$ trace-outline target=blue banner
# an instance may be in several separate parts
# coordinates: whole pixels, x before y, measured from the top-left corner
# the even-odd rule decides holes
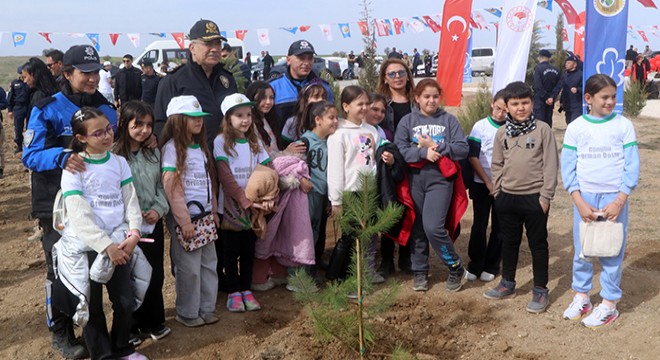
[[[351,36],[349,23],[339,23],[338,26],[342,36],[344,37],[342,38],[350,38]]]
[[[98,52],[100,52],[99,34],[97,33],[86,33],[86,35],[92,43]]]
[[[595,74],[604,74],[610,76],[617,84],[617,101],[614,112],[621,114],[623,109],[625,58],[628,11],[628,1],[623,0],[603,1],[593,1],[587,1],[584,49],[583,88],[588,78]],[[586,113],[586,103],[583,103],[583,112]],[[604,37],[603,29],[607,29],[607,33]]]
[[[25,44],[27,33],[23,32],[12,32],[12,38],[14,47],[21,46]]]
[[[473,79],[472,74],[472,56],[471,56],[473,44],[473,36],[472,38],[473,32],[470,27],[468,42],[466,52],[466,57],[464,65],[463,83],[472,83]]]

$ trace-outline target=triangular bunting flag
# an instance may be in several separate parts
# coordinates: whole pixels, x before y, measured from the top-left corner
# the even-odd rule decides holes
[[[118,39],[119,33],[111,33],[109,34],[111,41],[112,45],[115,47]]]
[[[15,47],[24,45],[26,39],[27,33],[23,32],[12,32],[12,38],[14,46]]]
[[[297,30],[298,32],[298,27],[280,27],[280,29],[281,29],[288,32],[292,34],[296,34]]]
[[[369,36],[369,30],[368,25],[366,21],[358,21],[358,25],[363,36]]]
[[[39,32],[39,36],[40,35],[45,38],[47,42],[52,44],[52,42],[50,38],[50,33],[44,32]]]
[[[400,34],[405,33],[405,26],[403,21],[398,19],[399,18],[393,18],[392,20],[395,34],[399,35]]]
[[[332,41],[333,39],[330,27],[330,25],[326,24],[320,24],[319,27],[324,37],[327,41]]]
[[[348,23],[339,23],[338,26],[343,37],[344,38],[349,38],[351,37],[350,28]]]
[[[133,46],[137,48],[139,46],[140,40],[140,34],[138,33],[128,33],[126,34],[133,45]]]
[[[649,41],[644,31],[642,30],[638,30],[638,32],[642,38],[643,41],[645,42],[649,42]]]
[[[657,9],[656,5],[654,4],[653,0],[638,0],[638,2],[642,4],[644,7],[651,8],[655,8]]]
[[[86,35],[90,40],[98,52],[100,51],[99,36],[99,34],[97,33],[87,33]]]
[[[269,31],[268,29],[256,29],[256,31],[258,38],[259,44],[263,46],[269,46],[270,44]]]
[[[423,32],[426,25],[417,18],[411,18],[407,21],[408,29],[412,29],[414,32],[418,33]]]
[[[248,30],[236,30],[235,33],[236,38],[242,41],[243,41]]]
[[[172,37],[173,37],[177,44],[182,50],[185,49],[185,37],[184,33],[180,32],[175,32],[177,33],[171,33]]]
[[[299,30],[301,33],[304,32],[308,31],[311,27],[312,26],[305,25],[301,25],[300,27],[299,25]]]

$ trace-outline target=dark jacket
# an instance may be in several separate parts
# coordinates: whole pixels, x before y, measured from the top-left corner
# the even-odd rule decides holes
[[[641,65],[635,62],[632,64],[631,71],[631,82],[634,83],[640,82],[641,84],[645,84],[647,80],[648,68],[647,66],[643,61]]]
[[[262,60],[262,61],[264,65],[264,69],[271,69],[274,64],[274,60],[270,54],[266,55]]]
[[[377,149],[376,158],[378,160],[376,177],[377,183],[377,187],[380,196],[381,206],[384,207],[392,203],[402,205],[398,199],[397,192],[397,184],[406,179],[407,165],[397,147],[392,143],[385,143]],[[403,223],[403,216],[397,223],[388,230],[387,235],[392,239],[397,239]],[[394,156],[395,162],[390,166],[386,164],[382,159],[382,155],[386,150]]]
[[[83,106],[93,106],[104,112],[112,126],[116,129],[117,123],[117,116],[115,108],[98,91],[93,95],[67,94],[60,92],[35,104],[25,135],[22,163],[32,171],[31,179],[32,183],[32,216],[36,218],[51,218],[55,196],[60,188],[61,173],[71,152],[63,151],[68,148],[72,137],[71,120],[74,113]]]
[[[7,109],[8,105],[8,104],[5,91],[1,86],[0,89],[0,129],[2,129],[2,115],[1,110],[3,110]]]
[[[561,97],[560,101],[563,109],[570,111],[571,110],[580,110],[582,107],[582,80],[583,74],[581,70],[577,69],[571,72],[566,72],[562,75],[560,80],[555,87],[551,96],[556,99],[561,91]],[[577,92],[574,94],[570,91],[573,87],[577,88]]]
[[[625,60],[634,61],[635,61],[636,58],[638,54],[636,51],[630,48],[626,51]]]
[[[539,63],[535,68],[534,73],[534,92],[536,101],[540,100],[544,101],[552,97],[552,93],[559,80],[559,70],[547,61]]]
[[[141,100],[153,106],[154,106],[157,93],[158,85],[161,79],[159,75],[155,74],[152,76],[148,76],[143,74],[141,78],[141,83],[142,91]]]
[[[207,77],[202,67],[189,58],[188,63],[173,70],[161,80],[159,85],[154,108],[155,115],[154,132],[159,137],[167,119],[166,112],[167,106],[172,98],[181,95],[194,95],[199,101],[203,111],[212,114],[204,117],[204,126],[206,130],[207,140],[211,145],[219,131],[223,116],[220,107],[222,102],[226,96],[237,93],[235,80],[230,72],[226,70],[221,63],[214,67],[210,77]]]
[[[15,107],[27,110],[29,104],[30,98],[30,90],[29,86],[19,79],[15,79],[11,81],[10,88],[7,98],[8,104],[8,111],[13,112]]]
[[[142,90],[141,71],[135,67],[131,67],[130,69],[126,68],[120,69],[115,76],[115,82],[114,93],[115,99],[125,102],[132,100],[140,100],[142,97]]]

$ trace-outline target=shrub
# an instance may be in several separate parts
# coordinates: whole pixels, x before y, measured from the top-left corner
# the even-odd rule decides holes
[[[482,119],[491,114],[491,110],[492,94],[484,80],[482,81],[479,86],[475,99],[467,104],[465,107],[458,112],[458,120],[465,134],[469,134],[473,126],[478,120]]]
[[[624,95],[623,110],[626,115],[634,117],[639,115],[645,106],[648,95],[644,86],[638,82],[637,83],[633,83],[624,91]]]

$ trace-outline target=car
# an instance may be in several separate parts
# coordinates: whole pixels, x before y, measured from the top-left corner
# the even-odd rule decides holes
[[[488,74],[492,74],[494,66],[495,54],[495,48],[489,47],[478,47],[472,49],[471,56],[472,71],[473,75]]]
[[[431,71],[429,75],[431,76],[435,76],[437,72],[438,60],[438,55],[433,53],[432,58],[432,64]],[[421,64],[417,66],[417,73],[412,75],[419,76],[426,76],[426,71],[424,62],[423,59]],[[428,54],[424,56],[430,56]]]

